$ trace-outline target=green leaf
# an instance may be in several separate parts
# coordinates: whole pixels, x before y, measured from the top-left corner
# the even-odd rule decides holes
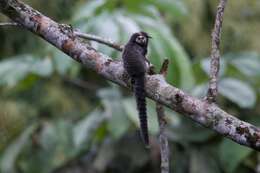
[[[15,85],[20,81],[24,79],[28,74],[32,73],[41,76],[45,77],[51,75],[53,69],[52,64],[50,59],[48,58],[41,59],[35,58],[31,55],[20,55],[18,56],[12,57],[6,60],[0,62],[0,85],[14,86]]]
[[[179,143],[201,142],[205,142],[211,138],[214,134],[215,133],[208,129],[206,129],[196,124],[189,119],[185,118],[187,117],[183,117],[179,119],[179,123],[174,125],[175,126],[171,126],[171,131],[169,131],[169,139],[170,139]]]
[[[153,41],[154,39],[150,41],[150,46],[149,50],[151,53],[149,57],[153,65],[155,65],[156,68],[159,69],[164,59],[167,58],[168,54],[167,56],[166,46],[162,39],[159,39],[155,41]],[[149,28],[145,29],[149,34],[150,36],[151,34],[153,38],[160,38],[160,35],[159,35],[157,30],[151,28],[147,29]],[[171,76],[173,81],[174,79],[175,83],[177,83],[176,79],[176,75],[177,73],[178,74],[176,70],[174,70],[174,72],[169,69],[168,74],[167,76]],[[171,65],[175,66],[177,65],[173,64]],[[175,75],[171,75],[174,74],[175,74]],[[171,59],[173,59],[172,57]]]
[[[14,140],[12,144],[10,144],[1,157],[0,168],[1,172],[9,173],[13,173],[18,172],[15,170],[16,166],[16,162],[19,155],[24,146],[28,141],[30,138],[30,136],[35,128],[35,125],[31,125],[21,133],[21,134],[18,138]]]
[[[194,84],[194,79],[193,75],[190,61],[186,53],[183,48],[174,36],[170,33],[169,29],[165,27],[163,31],[163,29],[161,30],[160,31],[162,35],[161,39],[164,39],[166,43],[166,51],[168,47],[169,51],[167,57],[170,58],[170,62],[176,64],[177,69],[178,67],[180,87],[183,89],[188,90],[192,88]],[[170,66],[169,69],[169,74],[167,77],[168,80],[173,84],[175,84],[175,81],[172,81],[173,77],[171,77],[175,74],[170,75],[170,73],[175,69],[171,68],[174,66]]]
[[[127,41],[128,37],[129,36],[135,32],[136,32],[140,31],[140,27],[138,25],[134,20],[129,17],[126,16],[121,13],[116,13],[115,16],[116,20],[120,26],[123,34],[120,36],[126,36],[126,39],[121,39],[121,40]]]
[[[50,172],[56,168],[60,166],[73,157],[78,153],[75,147],[73,142],[72,123],[60,119],[55,122],[47,122],[43,123],[41,129],[37,134],[38,148],[35,144],[28,142],[23,152],[20,157],[19,166],[22,172],[33,173],[33,172],[46,173]],[[33,146],[35,148],[32,150]]]
[[[243,74],[251,77],[252,76],[259,76],[260,74],[260,57],[258,53],[254,52],[243,52],[245,53],[234,54],[230,54],[226,55],[229,56],[226,58],[231,58],[230,63],[238,69]]]
[[[219,83],[219,90],[220,94],[224,96],[238,105],[243,108],[249,108],[254,106],[256,101],[256,94],[254,90],[247,84],[237,79],[231,78],[223,78]]]
[[[191,94],[196,97],[201,97],[205,96],[207,92],[208,84],[203,84],[195,86],[194,90],[193,88]]]
[[[157,115],[155,110],[155,106],[154,102],[148,99],[147,100],[147,112],[148,126],[149,132],[153,134],[157,134],[159,129],[158,130],[158,126]],[[139,127],[139,123],[138,112],[136,107],[136,103],[135,99],[131,98],[128,98],[123,100],[123,105],[127,115],[132,122],[138,127]]]
[[[113,39],[113,41],[118,42],[120,39],[120,29],[118,24],[117,23],[114,13],[104,12],[97,16],[92,20],[90,19],[87,23],[88,27],[86,31],[84,32],[89,32],[93,34],[95,34],[104,38],[111,39]],[[105,45],[95,42],[91,41],[91,46],[103,53],[110,56],[115,52],[115,50]]]
[[[52,60],[53,58],[54,67],[60,75],[65,75],[68,71],[68,70],[72,68],[73,65],[75,65],[75,61],[73,60],[67,55],[53,47],[50,50],[51,54],[52,52],[53,57]]]
[[[29,55],[20,55],[0,62],[0,85],[3,85],[14,86],[16,83],[25,78],[25,77],[28,73],[30,69],[29,68],[30,63],[32,59],[33,58]]]
[[[185,15],[187,15],[188,11],[183,1],[179,0],[162,0],[164,1],[158,0],[155,0],[151,1],[152,3],[162,11],[167,13],[171,15],[171,16],[178,17]]]
[[[86,20],[90,17],[94,15],[97,9],[104,5],[106,1],[104,0],[96,0],[92,1],[88,1],[81,5],[75,14],[74,18],[73,16],[73,21]]]
[[[249,156],[249,154],[253,152],[253,150],[235,143],[233,141],[226,139],[224,139],[221,144],[219,148],[219,152],[220,162],[222,166],[223,169],[228,173],[233,173],[235,172],[237,167],[239,166],[242,161],[246,159],[247,156]]]
[[[78,122],[76,124],[73,128],[73,139],[75,147],[78,148],[77,150],[81,149],[80,148],[85,146],[89,141],[94,132],[100,125],[103,121],[105,117],[104,116],[102,112],[98,110],[95,110],[92,112],[87,116]]]
[[[50,58],[46,58],[39,60],[39,59],[35,61],[31,67],[30,72],[38,75],[44,77],[46,77],[52,74],[53,66],[52,68],[52,63]]]
[[[129,122],[127,119],[125,111],[123,108],[122,102],[122,98],[121,93],[120,93],[118,88],[108,88],[100,90],[98,94],[101,99],[103,104],[105,108],[105,115],[108,119],[108,123],[107,127],[111,135],[116,139],[120,138],[121,136],[125,134],[129,127]]]
[[[193,149],[190,152],[190,167],[189,172],[192,173],[219,173],[221,172],[215,159],[210,154],[210,153],[205,152],[205,149],[201,150],[197,150]]]
[[[126,98],[128,99],[124,99],[123,104],[124,108],[126,112],[126,114],[131,121],[137,126],[139,126],[139,122],[138,113],[136,109],[135,100],[132,98]]]

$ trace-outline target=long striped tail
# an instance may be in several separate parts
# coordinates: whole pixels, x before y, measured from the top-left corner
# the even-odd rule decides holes
[[[145,90],[145,80],[144,75],[140,75],[140,76],[134,78],[134,90],[136,99],[137,107],[139,115],[140,126],[141,130],[141,136],[143,141],[147,148],[149,147],[149,140],[148,129],[147,116],[146,107]]]

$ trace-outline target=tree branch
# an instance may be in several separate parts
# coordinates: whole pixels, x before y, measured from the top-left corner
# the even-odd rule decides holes
[[[71,30],[68,29],[50,19],[34,9],[18,0],[0,0],[0,11],[14,21],[20,24],[25,28],[52,44],[78,62],[107,79],[122,86],[130,87],[128,75],[124,71],[122,61],[117,61],[113,60],[107,56],[98,52],[88,45],[84,43],[78,38],[71,35]],[[242,121],[220,109],[217,105],[208,103],[207,101],[198,99],[187,94],[181,90],[167,83],[161,75],[147,75],[146,80],[146,93],[148,97],[160,103],[161,104],[189,117],[204,126],[210,128],[240,144],[253,148],[260,151],[260,129],[246,122]]]
[[[227,0],[218,0],[220,1],[218,6],[215,20],[214,28],[211,35],[212,39],[211,61],[210,64],[210,77],[209,88],[207,94],[207,100],[211,103],[216,101],[216,99],[218,92],[217,84],[220,62],[220,53],[219,49],[221,34],[221,32],[223,20],[224,11]]]
[[[74,31],[74,34],[78,36],[79,37],[90,40],[95,41],[99,43],[104,44],[119,51],[122,51],[124,46],[114,43],[113,41],[109,39],[105,39],[101,37],[94,35],[83,33],[78,31]]]
[[[161,164],[161,173],[169,173],[170,169],[169,162],[170,150],[169,152],[168,139],[165,130],[167,123],[165,115],[165,113],[163,105],[157,102],[156,103],[156,109],[159,125],[159,140],[160,146]],[[169,61],[167,58],[163,63],[162,68],[161,66],[160,74],[165,78],[167,73]]]

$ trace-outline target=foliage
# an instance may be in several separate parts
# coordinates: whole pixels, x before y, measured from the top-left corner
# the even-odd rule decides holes
[[[85,69],[52,46],[24,31],[14,28],[0,28],[0,64],[0,172],[43,172],[62,172],[69,171],[74,172],[79,169],[100,172],[159,172],[158,142],[157,138],[158,128],[154,102],[148,99],[149,130],[152,138],[153,151],[149,152],[144,149],[137,131],[138,127],[138,119],[134,99],[129,92],[106,81],[87,69]],[[148,32],[152,37],[149,49],[149,58],[158,70],[164,58],[170,58],[169,72],[167,78],[168,82],[198,97],[204,97],[208,85],[209,63],[210,34],[216,3],[202,0],[166,0],[149,0],[145,1],[131,0],[99,0],[79,1],[61,0],[50,2],[51,6],[45,8],[46,0],[36,1],[28,1],[32,5],[47,15],[63,23],[68,23],[84,32],[94,34],[111,39],[122,44],[126,42],[131,33],[142,30]],[[196,172],[228,173],[239,172],[243,173],[252,172],[257,166],[256,152],[241,146],[219,136],[213,132],[198,125],[183,116],[166,109],[168,125],[166,133],[169,137],[172,155],[171,166],[174,172]],[[246,50],[229,40],[244,40],[239,34],[229,35],[230,30],[237,29],[235,33],[240,33],[239,26],[235,20],[237,15],[229,11],[228,22],[224,18],[223,49],[223,55],[221,61],[218,102],[223,109],[256,125],[260,124],[259,114],[260,72],[260,55],[256,48],[256,40],[252,41],[252,48],[247,39],[240,45],[248,45]],[[120,58],[120,53],[106,46],[93,42],[88,42],[96,49],[114,58]],[[235,0],[229,7],[241,9],[245,4]],[[254,20],[247,21],[248,25],[256,26]],[[250,13],[252,19],[258,19],[256,15]],[[248,15],[243,13],[245,19],[240,20],[246,20]],[[0,16],[0,20],[4,21],[4,17]]]

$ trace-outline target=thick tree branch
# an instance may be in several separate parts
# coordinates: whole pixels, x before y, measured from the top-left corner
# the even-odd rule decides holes
[[[112,81],[122,86],[129,87],[129,79],[124,70],[121,61],[115,61],[103,54],[98,52],[88,45],[84,43],[79,39],[71,34],[71,30],[57,23],[21,2],[17,0],[0,0],[0,11],[14,21],[20,24],[25,28],[29,30],[33,33],[41,37],[86,67],[94,71],[108,80]],[[210,104],[206,101],[195,98],[174,87],[167,83],[161,75],[148,75],[146,78],[146,93],[148,97],[182,114],[186,115],[195,121],[206,127],[210,128],[242,145],[245,145],[260,151],[260,129],[246,122],[240,120],[224,111],[214,104]]]
[[[210,103],[216,101],[216,99],[218,92],[217,84],[220,62],[220,53],[219,48],[221,35],[221,31],[223,20],[224,11],[227,0],[218,0],[220,1],[218,6],[215,20],[214,28],[211,35],[212,39],[211,61],[210,64],[210,77],[209,88],[207,94],[207,99]]]

